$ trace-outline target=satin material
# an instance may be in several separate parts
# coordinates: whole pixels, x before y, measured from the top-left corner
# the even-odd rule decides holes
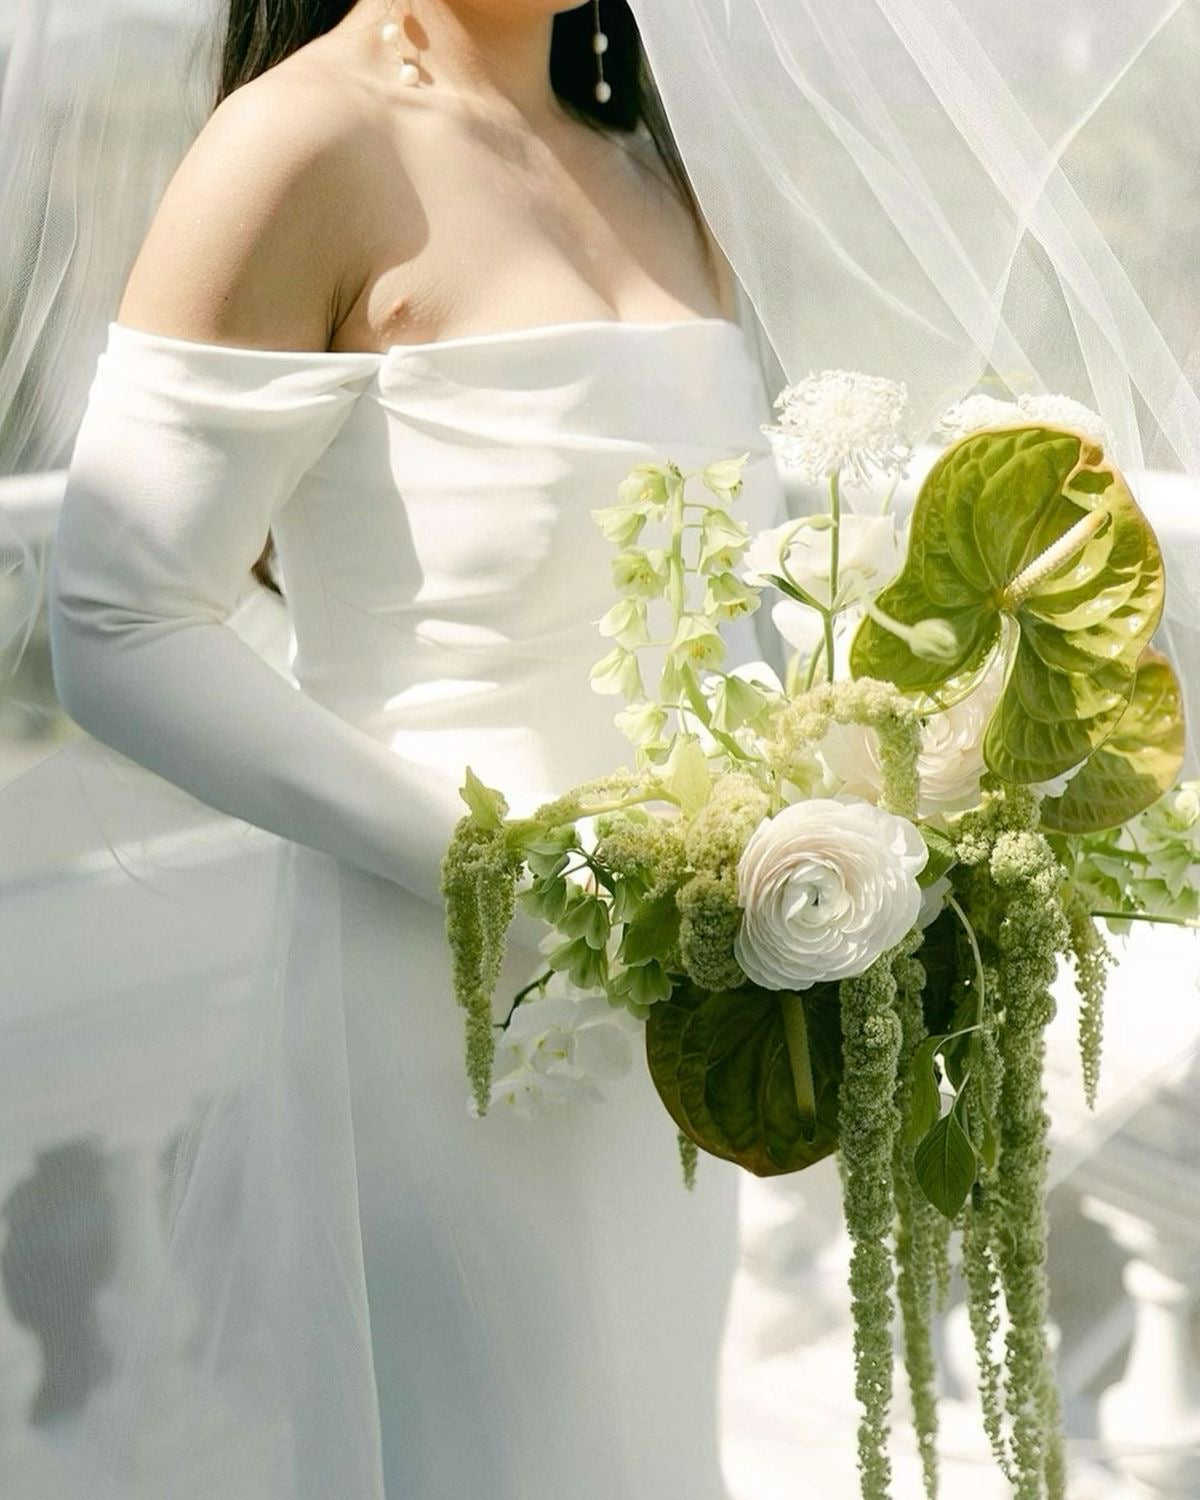
[[[635,463],[669,457],[685,468],[749,450],[741,514],[756,527],[779,521],[783,499],[760,425],[767,400],[739,326],[720,319],[649,325],[586,323],[394,348],[383,355],[295,354],[192,343],[112,325],[73,459],[52,581],[53,661],[66,705],[94,735],[206,801],[283,836],[270,939],[257,961],[245,1046],[183,1156],[166,1267],[131,1323],[122,1371],[97,1411],[96,1493],[210,1500],[564,1500],[723,1500],[715,1400],[724,1306],[735,1258],[736,1168],[705,1160],[694,1195],[681,1188],[675,1133],[638,1058],[601,1103],[581,1101],[529,1122],[502,1111],[470,1119],[434,863],[457,816],[464,764],[510,795],[514,813],[630,757],[611,720],[618,701],[591,693],[586,669],[606,649],[594,625],[612,599],[610,547],[591,518]],[[294,690],[223,623],[269,523],[275,534],[295,633]],[[497,1013],[536,963],[518,947],[508,958]],[[756,654],[747,629],[737,654]]]

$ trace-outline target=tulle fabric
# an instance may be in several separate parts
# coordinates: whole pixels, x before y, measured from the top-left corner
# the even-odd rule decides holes
[[[994,396],[1060,391],[1096,409],[1113,433],[1110,450],[1164,538],[1171,578],[1161,643],[1175,658],[1190,698],[1190,770],[1198,769],[1200,536],[1200,308],[1193,290],[1200,235],[1191,161],[1200,121],[1194,62],[1200,43],[1200,11],[1183,0],[1020,0],[1003,6],[968,0],[631,0],[677,140],[708,219],[748,293],[789,379],[826,367],[858,369],[907,383],[915,437],[927,435],[945,408],[978,385]]]
[[[361,1287],[344,1273],[362,1261],[347,1153],[346,1057],[370,1055],[370,1026],[355,1039],[315,1001],[339,964],[341,934],[332,901],[308,930],[280,929],[279,913],[319,894],[329,866],[218,814],[84,737],[9,782],[0,802],[0,967],[8,996],[0,1124],[5,1160],[7,1322],[0,1357],[10,1423],[0,1455],[18,1454],[36,1500],[98,1492],[96,1454],[105,1455],[108,1499],[379,1497],[384,1450]],[[1003,8],[965,0],[633,0],[671,120],[703,208],[752,300],[780,368],[793,378],[830,364],[906,380],[920,427],[982,376],[990,390],[1061,389],[1101,411],[1167,548],[1171,580],[1165,641],[1190,683],[1199,681],[1196,368],[1194,142],[1200,135],[1195,9],[1177,0],[1027,0]],[[0,411],[4,470],[34,474],[64,464],[119,287],[168,174],[201,120],[213,73],[195,44],[215,26],[210,7],[182,3],[148,14],[129,0],[24,0],[0,109],[0,221],[6,224]],[[1097,1119],[1067,1114],[1078,1154],[1097,1145],[1189,1061],[1195,1035],[1183,1016],[1178,1027],[1129,1025]],[[0,647],[11,664],[31,635],[45,557],[20,525],[0,520]],[[288,625],[271,600],[250,595],[233,624],[282,663]],[[289,1049],[323,1060],[310,1092],[281,1094],[267,1079]],[[44,1391],[35,1328],[57,1374],[30,1443],[19,1420]],[[270,1394],[285,1367],[313,1427],[291,1425]],[[1128,966],[1114,995],[1126,1023],[1155,971]],[[470,1392],[446,1391],[446,1441],[471,1422]],[[791,1484],[798,1447],[822,1437],[792,1437],[774,1478]],[[1173,982],[1191,957],[1185,942],[1170,941]],[[297,975],[313,1009],[281,1004]],[[228,1176],[235,1142],[257,1143]],[[475,1353],[481,1324],[455,1334]],[[422,1169],[435,1184],[439,1158],[431,1149]],[[312,1187],[288,1204],[283,1181]],[[88,1397],[82,1437],[69,1425]]]

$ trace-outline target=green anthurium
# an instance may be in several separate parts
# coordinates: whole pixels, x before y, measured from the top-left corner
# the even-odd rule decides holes
[[[804,993],[807,1039],[815,1090],[815,1120],[803,1117],[789,1059],[783,1007],[778,993],[750,986],[733,991],[705,991],[681,981],[668,998],[654,1005],[645,1023],[649,1071],[660,1096],[679,1129],[706,1152],[737,1163],[759,1177],[795,1172],[831,1154],[837,1145],[837,1096],[842,1067],[842,1045],[837,985],[815,986]]]
[[[1168,660],[1156,651],[1147,650],[1138,669],[1133,696],[1114,732],[1089,758],[1081,770],[1072,777],[1061,797],[1045,800],[1042,805],[1043,825],[1050,830],[1068,833],[1087,833],[1115,827],[1143,811],[1174,785],[1184,761],[1185,743],[1182,695],[1178,679]]]
[[[897,624],[898,632],[868,616],[852,642],[852,674],[884,678],[910,694],[936,696],[950,684],[981,673],[994,652],[1003,650],[1008,660],[1005,683],[983,740],[986,764],[999,778],[1019,784],[1050,780],[1085,759],[1114,732],[1132,696],[1137,667],[1161,616],[1164,572],[1157,540],[1122,477],[1095,442],[1074,431],[1038,425],[992,429],[972,434],[949,448],[931,469],[916,500],[905,567],[875,601],[876,611]],[[955,632],[955,651],[923,652],[912,627],[942,620]]]

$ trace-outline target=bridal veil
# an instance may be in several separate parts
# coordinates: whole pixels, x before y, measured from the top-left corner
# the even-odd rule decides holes
[[[1170,578],[1163,640],[1189,690],[1189,776],[1200,771],[1200,299],[1200,202],[1193,169],[1200,132],[1200,6],[1187,0],[633,0],[655,78],[702,209],[734,268],[764,338],[764,359],[795,380],[811,369],[849,367],[905,381],[919,439],[949,403],[977,388],[997,396],[1059,391],[1096,409],[1112,434],[1112,450],[1164,542]],[[193,1064],[217,1101],[171,1150],[173,1275],[187,1274],[188,1179],[198,1151],[216,1150],[245,1060],[247,995],[270,1002],[273,955],[262,946],[281,869],[273,839],[214,813],[85,736],[67,736],[46,689],[42,602],[49,523],[95,364],[132,260],[169,175],[204,119],[211,94],[219,6],[200,0],[21,0],[8,26],[0,114],[0,714],[8,748],[0,770],[0,1186],[8,1244],[0,1263],[14,1339],[36,1328],[47,1360],[64,1359],[37,1420],[49,1420],[102,1378],[105,1352],[86,1311],[125,1244],[123,1281],[107,1293],[130,1329],[145,1325],[164,1266],[152,1250],[158,1228],[136,1223],[160,1164],[144,1156],[137,1119],[168,1114],[170,1101],[137,1093],[135,1050],[171,1046],[155,996],[167,974],[180,1012],[205,1008],[202,1055],[174,1061],[181,1089]],[[1089,1141],[1116,1124],[1195,1043],[1196,1028],[1170,1029]],[[288,623],[280,601],[252,587],[231,623],[265,655],[283,663]],[[0,1465],[26,1417],[0,1378]],[[106,1178],[92,1135],[118,1143],[119,1172]],[[67,1468],[45,1477],[45,1500],[72,1492]],[[103,1028],[121,994],[120,1049]]]

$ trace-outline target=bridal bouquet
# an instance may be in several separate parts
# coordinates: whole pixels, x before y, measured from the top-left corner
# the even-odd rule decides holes
[[[898,478],[910,454],[902,440],[903,387],[848,372],[825,372],[783,392],[773,438],[792,471],[828,486],[829,508],[754,537],[735,515],[744,457],[688,475],[670,463],[639,466],[595,519],[614,546],[615,601],[598,626],[612,647],[592,671],[592,687],[626,700],[616,720],[635,747],[631,766],[567,791],[529,817],[510,818],[503,795],[466,772],[466,807],[442,869],[457,997],[467,1014],[467,1065],[479,1114],[496,1098],[495,1045],[541,1005],[576,1043],[613,1007],[643,1031],[650,1076],[679,1133],[687,1181],[702,1150],[761,1175],[795,1172],[837,1151],[846,1191],[863,1496],[886,1497],[896,1309],[928,1494],[935,1494],[937,1418],[931,1320],[947,1290],[950,1230],[958,1230],[988,1438],[1019,1500],[1065,1493],[1059,1406],[1045,1330],[1047,1116],[1044,1105],[1044,1036],[1059,959],[1072,963],[1081,999],[1082,1076],[1090,1101],[1097,1089],[1107,948],[1096,918],[1194,921],[1198,791],[1175,785],[1184,759],[1180,688],[1169,663],[1149,646],[1163,609],[1164,571],[1155,535],[1107,453],[1098,417],[1065,398],[966,399],[944,419],[948,443],[920,488],[904,539],[889,513],[855,514],[843,504],[845,486]],[[493,994],[516,901],[547,925],[546,970],[517,997],[505,1026],[493,1023]],[[774,624],[794,649],[783,682],[765,663],[726,669],[725,623],[757,610],[770,589]]]

